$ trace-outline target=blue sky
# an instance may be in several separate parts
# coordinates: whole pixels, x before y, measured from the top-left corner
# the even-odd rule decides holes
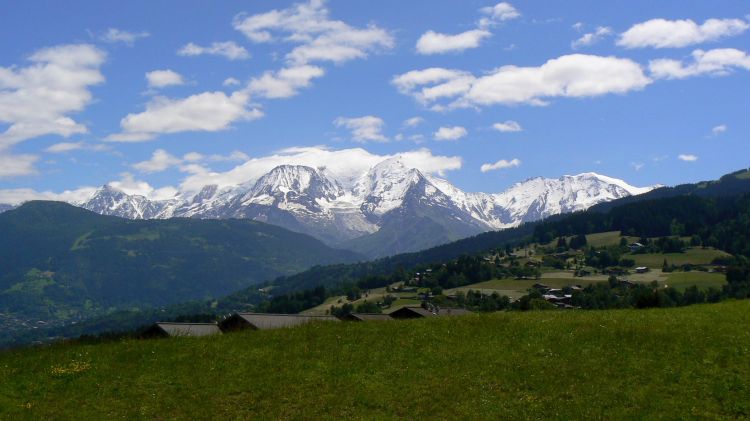
[[[31,1],[6,4],[0,20],[0,203],[41,197],[75,200],[106,183],[154,197],[166,197],[178,190],[189,191],[204,182],[238,183],[273,164],[302,162],[334,167],[353,161],[369,162],[406,152],[412,165],[443,176],[465,191],[500,192],[515,182],[534,176],[554,177],[591,171],[621,178],[634,185],[673,184],[714,178],[749,165],[750,7],[746,1],[622,1],[600,2],[384,1],[334,0],[326,2],[166,2]]]

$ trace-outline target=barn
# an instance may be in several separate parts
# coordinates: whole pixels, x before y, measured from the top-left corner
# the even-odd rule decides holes
[[[145,338],[166,337],[189,337],[208,336],[217,334],[221,334],[221,331],[216,323],[187,323],[165,322],[157,322],[143,332],[141,336]]]
[[[389,314],[393,319],[409,319],[430,317],[453,316],[471,314],[472,312],[468,310],[459,308],[442,308],[426,309],[420,306],[405,306]]]
[[[379,313],[350,313],[340,318],[345,321],[384,321],[393,320],[391,316],[387,314]]]
[[[236,313],[224,320],[218,325],[223,332],[247,329],[261,330],[283,328],[301,325],[307,323],[321,321],[341,321],[333,316],[318,316],[294,314],[279,314],[257,313]]]

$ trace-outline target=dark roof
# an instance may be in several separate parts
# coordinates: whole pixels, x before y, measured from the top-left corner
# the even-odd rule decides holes
[[[343,320],[356,321],[374,321],[393,320],[389,314],[377,313],[350,313],[342,318]]]
[[[437,311],[428,310],[419,306],[407,306],[390,313],[391,317],[397,317],[401,315],[405,316],[420,317],[450,316],[455,316],[473,313],[468,310],[460,308],[445,308],[437,309]]]
[[[163,332],[164,336],[188,336],[192,337],[203,336],[207,336],[222,333],[216,323],[186,323],[164,322],[157,322],[149,330],[153,333]]]
[[[237,318],[246,323],[251,327],[255,329],[271,329],[295,326],[316,321],[339,321],[339,319],[333,316],[318,316],[294,314],[280,314],[258,313],[237,313],[231,318]]]

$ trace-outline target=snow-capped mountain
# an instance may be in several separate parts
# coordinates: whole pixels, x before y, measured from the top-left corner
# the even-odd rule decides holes
[[[98,213],[137,219],[180,217],[211,218],[248,218],[282,226],[292,230],[312,235],[334,245],[349,247],[376,256],[380,256],[415,250],[490,230],[507,228],[553,215],[583,210],[596,204],[650,191],[653,187],[637,188],[621,180],[593,173],[588,173],[551,179],[537,177],[518,183],[501,193],[466,193],[445,180],[406,166],[397,156],[377,164],[364,173],[353,183],[340,181],[323,169],[297,165],[281,165],[257,179],[232,187],[206,186],[196,194],[189,195],[182,193],[169,200],[150,200],[142,196],[129,195],[110,186],[104,186],[80,206]]]

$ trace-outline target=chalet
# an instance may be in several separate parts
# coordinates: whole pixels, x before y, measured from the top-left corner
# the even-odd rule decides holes
[[[407,306],[390,313],[390,317],[394,319],[407,319],[422,318],[448,316],[458,316],[472,313],[471,311],[460,308],[439,308],[435,307],[431,309],[427,309],[420,306]]]
[[[307,323],[321,321],[341,321],[333,316],[319,316],[295,314],[279,314],[257,313],[236,313],[224,320],[218,325],[223,332],[247,329],[260,330],[283,328],[301,325]]]
[[[190,337],[207,336],[221,334],[221,331],[216,323],[183,323],[161,322],[157,322],[140,335],[145,338],[166,337]]]
[[[386,321],[393,320],[391,316],[387,314],[379,313],[351,313],[341,317],[341,320],[348,321]]]
[[[542,298],[546,301],[554,304],[559,307],[566,305],[572,305],[572,295],[568,294],[562,295],[544,294]]]
[[[641,266],[642,267],[637,267],[635,268],[635,272],[640,274],[649,272],[649,269],[650,268]]]
[[[544,284],[540,283],[534,283],[536,284],[532,285],[532,288],[543,291],[547,291],[550,290],[550,287]]]

